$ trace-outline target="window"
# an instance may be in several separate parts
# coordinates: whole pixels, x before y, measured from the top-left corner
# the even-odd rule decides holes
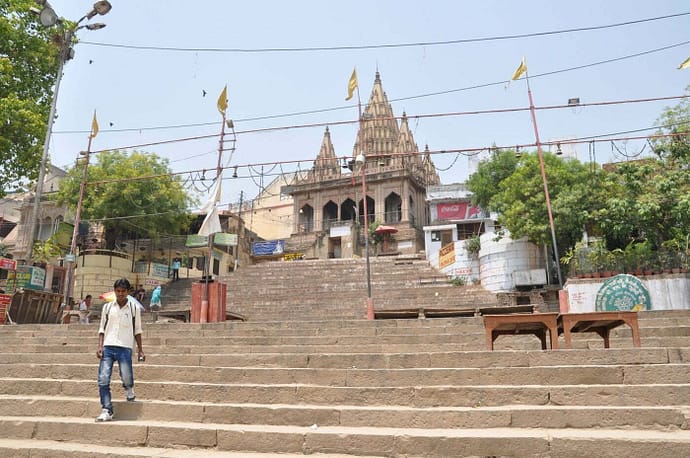
[[[477,235],[483,234],[483,226],[481,222],[477,222],[475,223],[467,223],[457,224],[458,240],[465,240]]]

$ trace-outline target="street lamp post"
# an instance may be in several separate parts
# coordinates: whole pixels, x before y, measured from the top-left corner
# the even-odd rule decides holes
[[[88,168],[90,157],[92,139],[94,137],[93,133],[89,137],[87,151],[79,153],[84,155],[84,161],[82,179],[80,186],[78,201],[74,221],[74,226],[69,253],[66,259],[66,273],[63,304],[66,306],[70,304],[70,297],[72,297],[74,281],[74,275],[73,264],[76,259],[76,246],[79,233],[79,227],[81,219],[81,215],[87,178]]]
[[[364,223],[365,248],[366,268],[367,290],[367,300],[366,311],[368,320],[373,320],[375,317],[372,294],[370,262],[369,247],[369,233],[368,210],[367,198],[366,175],[366,157],[364,153],[360,153],[355,159],[355,162],[361,164],[361,170],[363,203]]]
[[[59,45],[58,62],[58,69],[48,121],[34,199],[34,205],[30,221],[29,240],[26,257],[26,262],[30,264],[33,253],[33,245],[39,225],[39,211],[42,195],[53,125],[55,117],[57,102],[64,64],[74,56],[74,51],[72,47],[72,41],[76,32],[80,29],[97,30],[106,26],[101,23],[93,23],[79,26],[79,24],[86,19],[90,19],[97,15],[103,15],[108,13],[112,7],[108,1],[102,0],[96,2],[91,10],[74,24],[65,26]],[[57,16],[54,10],[47,0],[36,0],[42,9],[34,8],[30,9],[39,16],[42,26],[51,27],[58,25],[64,26],[65,21]]]

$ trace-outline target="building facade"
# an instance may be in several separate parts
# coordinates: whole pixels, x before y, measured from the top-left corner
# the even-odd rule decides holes
[[[338,158],[334,149],[329,128],[325,130],[320,150],[307,176],[282,189],[282,193],[291,195],[293,199],[292,215],[294,223],[290,239],[286,243],[286,252],[303,252],[305,256],[318,258],[362,256],[363,248],[365,216],[369,225],[375,223],[393,227],[396,232],[387,243],[387,250],[398,253],[415,253],[424,249],[423,226],[430,219],[425,199],[427,186],[439,184],[439,179],[428,150],[420,152],[414,139],[405,113],[397,120],[382,85],[380,74],[376,73],[371,95],[359,121],[359,128],[351,156]]]

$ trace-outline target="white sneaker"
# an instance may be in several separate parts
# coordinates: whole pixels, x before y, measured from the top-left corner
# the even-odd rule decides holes
[[[129,387],[131,388],[126,388],[125,392],[126,396],[126,400],[130,402],[134,401],[136,398],[135,394],[133,390],[133,387]]]
[[[110,421],[113,419],[113,415],[109,410],[104,408],[101,413],[96,419],[96,422],[101,422]]]

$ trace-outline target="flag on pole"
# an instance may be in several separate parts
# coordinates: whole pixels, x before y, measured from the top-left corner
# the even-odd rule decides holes
[[[221,193],[222,171],[221,171],[210,191],[208,199],[202,208],[200,209],[201,213],[206,213],[206,216],[198,233],[200,235],[207,236],[214,233],[222,231],[216,205],[220,201]]]
[[[523,57],[521,62],[519,66],[514,73],[511,79],[511,80],[515,80],[519,79],[522,75],[523,74],[527,72],[527,69],[525,57]]]
[[[678,69],[683,69],[690,68],[690,57],[687,59],[678,66]]]
[[[350,100],[353,96],[355,90],[358,86],[358,83],[356,71],[356,67],[355,67],[349,80],[348,85],[348,95],[345,100]]]
[[[217,104],[218,111],[222,114],[225,114],[226,111],[228,106],[227,97],[227,84],[226,84],[218,99]]]
[[[222,232],[222,228],[220,222],[217,207],[214,205],[211,210],[206,216],[199,230],[198,235],[204,236],[208,236],[215,233]]]
[[[92,120],[91,133],[90,138],[95,138],[99,132],[99,127],[96,115],[96,110],[94,110],[93,118]]]

